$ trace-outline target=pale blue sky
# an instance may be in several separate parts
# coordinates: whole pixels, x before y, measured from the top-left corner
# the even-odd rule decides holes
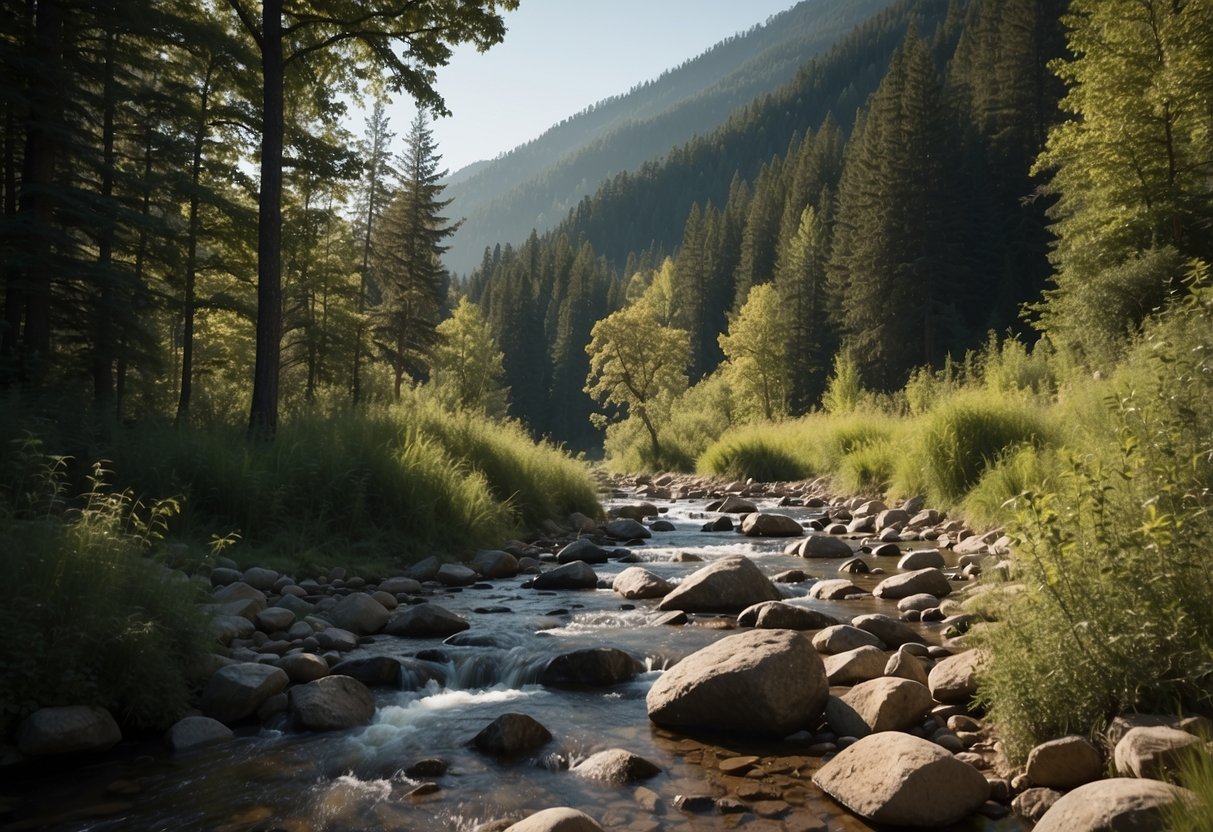
[[[520,0],[519,10],[506,14],[507,34],[504,41],[483,55],[468,47],[457,51],[448,66],[439,68],[438,88],[453,116],[435,121],[434,130],[444,166],[453,172],[477,160],[490,159],[543,133],[547,128],[605,98],[619,94],[706,50],[716,43],[796,4],[797,0]],[[396,101],[390,109],[391,127],[398,136],[406,132],[414,112],[411,101]],[[361,124],[352,128],[361,135]]]

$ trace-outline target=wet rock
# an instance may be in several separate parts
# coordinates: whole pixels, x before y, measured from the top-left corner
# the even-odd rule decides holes
[[[342,598],[329,614],[334,624],[338,627],[359,636],[375,634],[381,631],[391,615],[385,607],[366,593],[356,592]]]
[[[939,600],[936,596],[925,593],[918,593],[901,598],[898,602],[897,609],[902,612],[913,611],[921,612],[930,609],[935,608],[939,606]]]
[[[813,646],[821,653],[829,655],[844,653],[865,646],[870,646],[883,651],[886,646],[878,637],[869,632],[850,625],[838,625],[825,628],[813,636]]]
[[[532,583],[532,587],[537,590],[555,590],[566,589],[575,590],[596,588],[598,583],[597,575],[587,562],[579,560],[573,560],[535,577]]]
[[[755,630],[724,638],[690,655],[658,677],[645,699],[650,720],[665,727],[702,728],[725,732],[780,737],[810,726],[819,719],[828,693],[824,665],[808,639],[802,634],[786,630]]]
[[[1029,781],[1034,785],[1062,790],[1068,790],[1098,779],[1103,775],[1103,762],[1101,752],[1084,736],[1072,735],[1036,745],[1029,754],[1025,771]]]
[[[689,619],[686,613],[681,611],[672,611],[658,617],[653,623],[654,626],[679,626],[687,624]]]
[[[348,676],[369,687],[399,687],[401,679],[401,663],[397,658],[390,656],[370,656],[343,661],[332,667],[332,674]]]
[[[860,557],[856,557],[844,562],[838,569],[838,573],[853,574],[865,574],[870,573],[871,569],[868,563]]]
[[[611,513],[614,517],[633,520],[634,521],[642,521],[647,517],[652,517],[658,515],[659,511],[654,504],[645,502],[638,504],[621,506],[613,509]]]
[[[660,610],[680,610],[688,612],[736,612],[762,601],[782,599],[782,594],[748,557],[730,555],[696,571],[663,598],[659,605]]]
[[[972,814],[986,802],[989,789],[987,781],[977,770],[956,759],[945,750],[926,740],[898,732],[870,734],[851,745],[825,764],[812,778],[816,785],[848,809],[876,823],[900,826],[937,828],[950,825]]]
[[[609,686],[630,679],[643,670],[643,665],[626,652],[611,647],[597,647],[577,650],[557,656],[548,662],[541,675],[541,685],[557,687],[592,687]]]
[[[1166,726],[1134,727],[1116,744],[1113,754],[1115,769],[1120,776],[1154,779],[1162,779],[1168,771],[1174,773],[1179,769],[1186,749],[1200,742],[1197,737],[1182,730]]]
[[[395,595],[407,594],[408,595],[415,595],[421,593],[422,589],[421,582],[413,578],[400,576],[390,578],[381,582],[378,587],[380,591],[386,592]]]
[[[968,706],[977,691],[977,680],[984,654],[974,649],[960,654],[943,659],[936,664],[929,673],[929,687],[934,698],[941,703]]]
[[[357,636],[350,632],[338,627],[329,627],[316,633],[315,637],[320,648],[327,651],[347,652],[354,649],[358,646]]]
[[[923,643],[924,639],[914,629],[903,623],[883,614],[868,614],[859,616],[852,620],[851,624],[856,627],[870,632],[891,648],[896,648],[908,643]]]
[[[942,598],[951,592],[951,586],[947,578],[940,569],[931,567],[889,576],[873,589],[873,595],[879,598],[895,600],[917,594],[928,594]]]
[[[576,562],[581,562],[591,564],[602,564],[608,562],[611,553],[586,538],[581,538],[564,546],[557,554],[556,560],[560,564],[568,564]]]
[[[625,541],[637,539],[648,539],[652,537],[651,531],[637,520],[623,518],[609,521],[605,527],[607,535],[616,540]]]
[[[352,677],[341,675],[331,675],[306,684],[292,687],[288,694],[290,708],[295,724],[306,730],[317,731],[342,730],[369,723],[374,715],[375,705],[373,696],[367,686]]]
[[[504,832],[603,832],[602,827],[589,816],[575,809],[562,807],[544,810],[529,816],[523,820],[508,827]]]
[[[800,523],[785,515],[755,512],[745,516],[742,522],[741,529],[742,533],[748,537],[794,537],[802,534],[804,530]]]
[[[433,578],[446,587],[464,587],[473,585],[480,577],[476,571],[461,564],[443,563]]]
[[[85,706],[60,706],[39,708],[23,720],[17,729],[16,740],[17,748],[23,754],[30,756],[41,756],[71,753],[89,753],[105,751],[117,744],[122,738],[121,730],[110,713],[105,708]]]
[[[234,736],[233,731],[221,722],[205,716],[189,716],[178,721],[167,731],[164,738],[167,746],[175,752],[182,752],[229,740]]]
[[[674,797],[673,803],[674,807],[680,811],[690,813],[703,813],[711,811],[716,807],[716,801],[711,795],[689,795],[679,794]]]
[[[918,724],[931,709],[934,703],[926,686],[908,679],[881,677],[857,684],[826,707],[826,716],[832,731],[841,736],[864,736],[869,733],[905,730]]]
[[[1015,797],[1012,802],[1012,809],[1018,815],[1034,823],[1038,823],[1047,812],[1062,796],[1062,792],[1051,788],[1037,787],[1027,789]]]
[[[843,579],[820,580],[809,589],[808,597],[818,600],[834,601],[857,595],[867,595],[866,591],[857,586],[850,581]]]
[[[440,777],[444,776],[449,768],[449,762],[436,758],[427,758],[418,761],[404,770],[407,777],[414,779],[422,779]]]
[[[615,748],[596,753],[571,768],[572,772],[584,778],[602,781],[615,785],[623,785],[652,778],[661,772],[660,767],[641,757],[623,749]]]
[[[513,554],[500,550],[479,550],[469,564],[472,569],[485,578],[492,579],[511,578],[519,572],[519,563]]]
[[[616,593],[627,599],[648,599],[662,597],[672,591],[673,585],[664,579],[641,567],[629,567],[614,578],[612,588]]]
[[[836,537],[825,534],[813,534],[802,542],[796,554],[804,558],[850,558],[854,553],[849,543]]]
[[[716,511],[725,514],[741,514],[746,515],[754,513],[758,510],[756,504],[749,500],[735,495],[730,495],[720,502],[707,505],[707,511]]]
[[[896,543],[890,542],[885,542],[880,545],[874,547],[872,551],[873,556],[882,558],[891,557],[899,557],[901,554],[901,549]]]
[[[401,609],[392,616],[384,629],[386,634],[403,637],[444,637],[468,629],[470,625],[465,619],[439,605],[431,603],[424,603]]]
[[[1185,789],[1155,780],[1131,778],[1112,778],[1089,783],[1062,796],[1045,813],[1033,832],[1104,832],[1108,830],[1164,830],[1164,808],[1177,801],[1195,799],[1193,793]]]
[[[271,697],[283,691],[289,683],[289,678],[284,670],[271,665],[249,662],[242,662],[222,667],[212,675],[203,692],[199,705],[203,713],[221,722],[232,724],[255,714],[260,706]]]
[[[776,583],[800,583],[808,580],[808,575],[802,570],[796,569],[782,571],[771,577],[771,580]]]
[[[732,521],[729,517],[720,517],[715,520],[705,524],[701,528],[701,532],[730,532],[734,530],[734,525]]]
[[[406,572],[405,577],[421,582],[433,580],[437,575],[442,563],[437,557],[431,556],[420,561],[409,568]]]
[[[746,608],[737,617],[737,625],[766,629],[817,630],[839,624],[836,619],[817,610],[780,601],[765,601]]]
[[[900,528],[906,525],[910,518],[910,514],[903,509],[887,509],[877,514],[875,520],[875,531],[879,533],[887,529],[894,528]]]
[[[273,664],[286,672],[291,682],[298,684],[310,682],[328,675],[330,671],[327,663],[317,655],[308,653],[294,653],[282,657]]]
[[[887,655],[875,646],[867,645],[824,657],[824,665],[830,685],[852,685],[871,680],[882,676],[887,662]]]
[[[676,526],[671,522],[664,520],[659,520],[650,524],[649,529],[653,532],[659,532],[663,533],[676,531]]]
[[[485,753],[504,756],[512,756],[528,753],[541,747],[553,738],[549,730],[527,714],[509,712],[501,715],[478,733],[472,741],[475,747]]]

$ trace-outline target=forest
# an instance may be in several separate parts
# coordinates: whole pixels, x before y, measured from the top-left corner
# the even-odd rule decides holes
[[[733,109],[724,121],[634,168],[622,167],[550,229],[516,239],[477,239],[481,263],[464,275],[443,261],[464,217],[455,194],[478,174],[447,179],[431,121],[447,112],[435,79],[458,43],[492,48],[519,0],[431,0],[418,4],[218,0],[30,0],[0,10],[0,293],[0,540],[19,599],[0,612],[15,641],[75,631],[55,610],[68,590],[101,630],[130,628],[129,609],[149,618],[142,649],[163,658],[163,685],[140,698],[80,649],[47,646],[41,665],[83,662],[89,691],[127,702],[133,722],[156,727],[190,696],[176,672],[204,649],[186,592],[146,599],[143,573],[109,567],[147,555],[173,568],[206,569],[226,557],[306,572],[336,562],[381,566],[465,553],[601,511],[589,464],[621,475],[677,471],[742,482],[829,479],[839,493],[924,498],[980,527],[1012,535],[1024,589],[983,611],[1019,625],[979,631],[974,640],[997,657],[979,695],[1016,756],[1043,738],[1092,730],[1125,709],[1210,712],[1213,598],[1202,558],[1213,538],[1213,284],[1213,1],[1189,0],[897,0],[812,57]],[[0,680],[0,730],[63,684],[24,667]],[[577,182],[616,168],[591,154],[549,174]],[[409,96],[421,107],[411,125],[391,125],[384,103]],[[615,112],[623,96],[572,119],[572,134]],[[359,136],[344,126],[354,101],[369,113]]]

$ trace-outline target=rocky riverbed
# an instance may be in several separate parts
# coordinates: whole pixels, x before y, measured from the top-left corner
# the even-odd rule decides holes
[[[1081,829],[1092,811],[1153,813],[1177,792],[1153,778],[1177,748],[1194,743],[1199,721],[1122,720],[1106,751],[1076,736],[1036,750],[1024,770],[1011,769],[971,701],[983,658],[965,644],[965,632],[980,622],[969,599],[990,589],[979,576],[1009,573],[1006,538],[996,531],[979,535],[916,501],[890,507],[878,500],[835,498],[822,483],[714,483],[669,476],[606,482],[608,520],[574,516],[546,536],[477,553],[465,563],[423,562],[397,576],[352,575],[338,568],[308,578],[224,564],[205,575],[218,650],[198,705],[157,742],[124,740],[110,714],[85,708],[45,709],[24,722],[7,754],[0,829],[459,830],[697,829],[844,830],[909,826],[956,829],[1021,829],[1042,818],[1040,829]],[[1108,768],[1131,776],[1101,780]]]

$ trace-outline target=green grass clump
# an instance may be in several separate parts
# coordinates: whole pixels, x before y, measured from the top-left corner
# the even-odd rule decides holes
[[[1052,450],[1028,446],[1012,447],[991,466],[986,469],[977,483],[963,499],[963,514],[974,524],[980,527],[993,527],[1003,525],[1013,513],[1015,501],[1049,476],[1054,457]]]
[[[893,444],[887,441],[877,440],[857,447],[841,459],[834,481],[836,487],[847,493],[884,493],[888,488],[895,470],[896,458]]]
[[[1165,828],[1171,832],[1213,832],[1213,756],[1207,751],[1198,750],[1187,755],[1178,772],[1178,783],[1193,793],[1191,801],[1178,801],[1169,805],[1164,812]]]
[[[172,501],[144,505],[103,485],[99,468],[91,489],[76,509],[68,508],[63,491],[63,461],[26,453],[25,459],[43,459],[38,467],[27,469],[32,478],[6,471],[4,502],[0,504],[0,549],[5,552],[6,602],[0,606],[0,627],[6,635],[0,642],[0,733],[40,706],[87,704],[108,708],[128,728],[161,731],[184,713],[193,696],[197,670],[212,641],[198,605],[200,589],[181,574],[171,572],[151,557],[176,506]]]
[[[727,435],[709,447],[699,461],[699,469],[701,473],[725,478],[742,480],[750,478],[766,482],[795,480],[804,478],[813,474],[804,463],[779,444],[778,439],[764,436],[757,432],[743,432],[733,435]]]

